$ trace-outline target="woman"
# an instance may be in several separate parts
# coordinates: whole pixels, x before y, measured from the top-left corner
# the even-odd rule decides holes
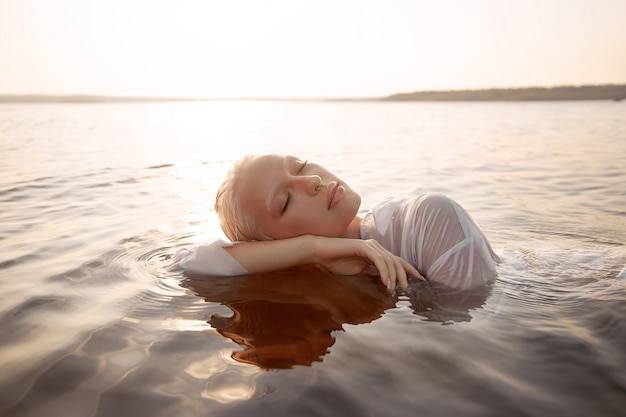
[[[314,264],[340,275],[367,273],[379,274],[382,282],[392,291],[398,285],[406,290],[408,283],[407,276],[439,282],[454,288],[465,289],[483,284],[496,277],[495,262],[499,261],[482,232],[465,211],[456,202],[442,195],[427,195],[406,199],[390,199],[380,204],[363,218],[357,216],[361,200],[359,195],[332,173],[319,165],[285,155],[246,156],[232,168],[217,194],[215,207],[225,234],[234,244],[221,241],[179,252],[176,259],[180,267],[189,273],[231,276],[273,271]]]

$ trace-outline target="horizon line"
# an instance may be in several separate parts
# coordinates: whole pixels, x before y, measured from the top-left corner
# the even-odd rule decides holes
[[[225,101],[397,101],[443,101],[447,99],[453,101],[460,101],[459,94],[470,101],[477,100],[470,98],[472,94],[481,94],[480,101],[488,101],[484,94],[495,93],[532,92],[551,92],[568,90],[595,89],[617,88],[621,90],[626,89],[626,84],[609,83],[611,84],[592,84],[544,86],[510,87],[495,87],[468,89],[420,90],[409,92],[395,93],[382,96],[356,97],[244,97],[165,96],[115,95],[84,93],[50,94],[40,93],[26,93],[20,94],[0,93],[0,102],[42,102],[57,103],[142,102]],[[514,98],[508,97],[512,100],[532,100],[532,98]],[[507,100],[506,97],[493,97],[493,100]],[[625,99],[621,94],[617,99]],[[616,99],[612,95],[606,99]],[[556,96],[553,100],[559,100]]]

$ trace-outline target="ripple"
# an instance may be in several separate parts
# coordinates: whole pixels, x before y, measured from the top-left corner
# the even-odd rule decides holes
[[[207,317],[206,309],[211,307],[180,284],[183,278],[182,271],[175,271],[171,269],[170,259],[179,248],[187,243],[190,234],[166,235],[157,230],[153,230],[143,235],[132,237],[122,240],[108,263],[117,265],[118,270],[124,270],[124,276],[132,280],[143,283],[141,291],[132,298],[132,305],[128,305],[124,313],[124,319],[139,322],[151,322],[162,323],[167,329],[204,329],[205,322],[198,322],[199,318]],[[215,311],[224,311],[220,309]]]
[[[40,296],[38,297],[33,297],[21,304],[16,308],[15,308],[11,314],[12,317],[18,317],[24,314],[35,314],[38,312],[45,312],[57,310],[65,310],[64,305],[68,301],[63,297]]]

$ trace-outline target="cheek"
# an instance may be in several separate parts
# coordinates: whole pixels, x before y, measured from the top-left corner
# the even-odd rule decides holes
[[[320,227],[321,219],[317,216],[315,216],[315,211],[305,206],[295,208],[290,214],[290,216],[286,217],[281,225],[283,230],[294,236],[304,234],[312,233]]]
[[[286,219],[285,226],[292,230],[299,231],[307,229],[309,224],[313,222],[313,218],[310,213],[304,209],[296,210],[295,209],[293,215]]]

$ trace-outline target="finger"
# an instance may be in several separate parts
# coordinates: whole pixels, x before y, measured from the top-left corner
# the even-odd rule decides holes
[[[387,289],[390,291],[394,291],[396,287],[399,277],[399,272],[402,268],[401,264],[398,264],[397,257],[381,247],[381,254],[382,258],[385,263],[387,274]]]
[[[363,244],[362,248],[365,250],[360,254],[372,263],[378,271],[379,276],[382,283],[389,289],[391,282],[389,275],[389,270],[386,261],[385,262],[384,250],[377,241],[371,240],[361,241]]]
[[[400,262],[398,266],[399,266],[397,274],[397,280],[398,284],[402,289],[407,290],[408,288],[408,282],[407,275],[403,266],[401,262]]]
[[[388,273],[388,277],[387,288],[390,292],[391,291],[395,290],[397,283],[398,276],[397,273],[397,269],[393,262],[393,260],[385,259],[388,264],[387,263]]]
[[[404,269],[408,275],[423,281],[427,281],[424,277],[413,265],[406,261],[406,260],[402,259]]]
[[[374,263],[379,272],[381,281],[386,286],[389,291],[394,291],[399,281],[403,288],[408,287],[408,282],[406,278],[405,265],[410,268],[410,272],[415,272],[420,277],[419,273],[401,258],[394,255],[382,246],[379,242],[370,240],[364,247],[368,253],[367,257]]]
[[[388,290],[393,290],[395,287],[395,274],[392,273],[393,269],[390,268],[385,257],[381,254],[377,253],[374,260],[376,268],[378,269],[380,276],[381,282],[386,286]]]

